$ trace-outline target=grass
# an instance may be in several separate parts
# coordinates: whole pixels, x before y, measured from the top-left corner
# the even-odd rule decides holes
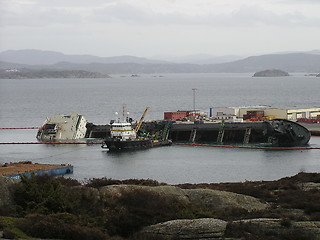
[[[26,239],[36,239],[29,236],[22,231],[17,227],[23,220],[23,218],[9,217],[0,216],[0,229],[4,230],[5,231],[9,231],[13,233],[16,237]]]

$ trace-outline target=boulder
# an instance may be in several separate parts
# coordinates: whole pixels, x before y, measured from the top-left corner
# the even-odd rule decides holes
[[[229,192],[216,190],[204,189],[190,189],[185,191],[187,196],[188,196],[191,203],[205,211],[229,208],[238,208],[243,209],[249,212],[254,211],[265,210],[268,206],[267,204],[263,203],[258,199],[250,196]]]
[[[306,191],[315,190],[319,191],[320,189],[320,183],[308,182],[305,182],[298,184],[298,186],[301,190]]]
[[[117,197],[115,198],[121,197],[123,193],[131,192],[137,190],[143,190],[152,192],[160,194],[164,196],[172,197],[177,198],[177,199],[182,201],[189,202],[188,198],[185,194],[184,190],[178,187],[165,185],[166,186],[160,186],[152,187],[148,186],[132,185],[111,185],[100,188],[100,192],[103,195],[111,197]]]
[[[200,240],[204,239],[206,240],[215,239],[219,239],[223,236],[227,226],[227,222],[218,219],[208,218],[204,218],[200,219],[196,219],[192,220],[186,219],[174,220],[161,223],[153,225],[146,227],[138,234],[146,238],[169,240],[179,239],[182,240],[186,239],[191,240]]]
[[[280,77],[289,76],[289,73],[281,70],[275,69],[270,69],[266,70],[257,72],[252,76],[254,77]]]
[[[320,240],[320,221],[293,221],[280,219],[262,218],[256,219],[250,219],[234,221],[230,225],[237,226],[240,228],[246,229],[250,228],[253,231],[263,233],[261,232],[267,233],[271,233],[280,235],[285,233],[292,232],[296,234],[300,234],[304,237],[308,236],[312,239]]]
[[[172,197],[184,202],[189,203],[205,211],[218,210],[226,208],[238,208],[243,209],[249,212],[257,210],[265,210],[268,206],[267,204],[263,203],[258,199],[250,196],[223,191],[206,189],[182,189],[178,187],[172,186],[159,186],[151,187],[147,186],[129,185],[111,185],[100,188],[100,192],[101,194],[112,198],[116,197],[116,198],[120,197],[124,192],[128,192],[140,189],[160,194],[161,196],[165,196]]]

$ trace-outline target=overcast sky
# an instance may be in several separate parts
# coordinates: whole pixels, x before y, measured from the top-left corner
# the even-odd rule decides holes
[[[229,55],[255,55],[283,51],[305,51],[315,49],[320,49],[320,0],[0,0],[0,51],[24,49],[35,49],[59,51],[68,54],[89,54],[105,56],[134,55],[144,57],[151,57],[159,55],[171,55],[178,56],[194,54]]]

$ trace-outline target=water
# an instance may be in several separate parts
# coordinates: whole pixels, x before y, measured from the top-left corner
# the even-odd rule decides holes
[[[146,106],[151,106],[146,119],[163,119],[163,112],[189,109],[193,109],[193,93],[192,88],[197,88],[196,95],[196,108],[208,112],[211,106],[240,106],[257,105],[311,107],[319,107],[319,96],[320,82],[318,78],[305,76],[298,74],[284,78],[252,78],[250,74],[163,74],[164,78],[157,75],[143,75],[138,78],[115,76],[108,79],[42,79],[0,80],[0,127],[27,127],[40,126],[47,116],[58,114],[68,114],[75,112],[85,115],[86,119],[96,124],[105,124],[114,118],[114,112],[121,111],[121,105],[125,103],[130,114],[135,119],[139,119]],[[101,149],[99,145],[88,146],[84,145],[68,145],[62,146],[40,145],[0,145],[0,163],[14,161],[28,160],[41,163],[69,163],[74,165],[74,173],[71,177],[82,180],[97,177],[107,177],[119,179],[136,178],[148,178],[169,183],[186,183],[239,181],[252,180],[271,180],[296,174],[301,171],[320,172],[320,150],[305,150],[275,151],[178,146],[165,147],[127,153],[111,154]],[[36,130],[0,130],[0,142],[15,141],[35,141]],[[320,138],[313,137],[310,142],[311,146],[320,147]]]

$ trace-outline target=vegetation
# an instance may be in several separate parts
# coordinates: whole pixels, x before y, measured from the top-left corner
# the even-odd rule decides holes
[[[304,173],[302,172],[292,177],[288,177],[275,181],[246,182],[242,183],[229,183],[207,184],[182,184],[177,186],[188,189],[199,188],[203,188],[227,191],[252,196],[269,203],[273,206],[273,211],[270,210],[265,213],[259,213],[258,215],[265,217],[280,217],[284,212],[279,212],[279,208],[290,209],[300,209],[304,211],[311,220],[320,221],[320,203],[318,199],[320,199],[320,190],[314,189],[307,191],[302,190],[298,185],[302,183],[306,183],[310,182],[315,183],[320,183],[320,174],[316,173]],[[301,220],[301,216],[295,216],[293,215],[289,218],[297,220]],[[254,216],[250,213],[250,217]]]
[[[104,178],[91,180],[84,186],[75,180],[63,178],[56,178],[45,176],[22,177],[20,182],[14,185],[12,191],[15,205],[10,207],[6,206],[0,208],[0,229],[7,238],[14,238],[18,237],[26,239],[39,238],[64,239],[107,239],[116,240],[127,239],[144,240],[134,235],[145,226],[175,219],[190,219],[206,217],[211,217],[229,221],[225,237],[235,237],[247,239],[314,239],[313,235],[292,228],[292,221],[299,220],[320,220],[320,205],[318,200],[320,196],[320,191],[316,189],[302,191],[298,184],[309,182],[320,183],[320,174],[301,173],[295,176],[274,181],[209,184],[186,184],[178,185],[182,188],[204,188],[222,190],[253,196],[271,204],[271,209],[253,212],[248,212],[240,208],[228,208],[212,211],[204,211],[178,198],[165,196],[159,193],[146,190],[144,188],[121,192],[121,195],[103,195],[97,189],[108,185],[117,185],[121,184],[130,185],[153,186],[166,185],[149,179],[145,180],[130,179],[122,181]],[[231,222],[239,219],[262,218],[262,217],[282,219],[280,224],[287,231],[279,232],[264,232],[249,224],[245,224],[240,227]]]

